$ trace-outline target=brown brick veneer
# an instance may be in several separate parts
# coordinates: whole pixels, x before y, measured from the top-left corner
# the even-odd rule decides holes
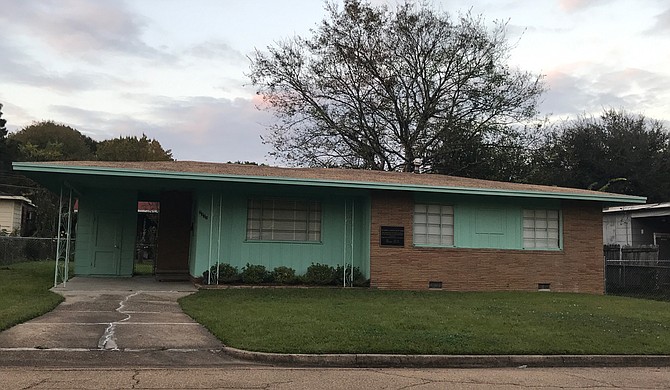
[[[465,291],[521,290],[536,291],[539,283],[550,283],[552,291],[593,293],[603,294],[602,218],[600,204],[593,202],[563,202],[563,251],[542,251],[452,248],[415,248],[412,244],[412,223],[414,202],[411,193],[373,192],[371,205],[370,268],[371,286],[386,289],[427,289],[429,281],[442,281],[444,290]],[[379,244],[380,226],[405,226],[405,247],[383,247]]]

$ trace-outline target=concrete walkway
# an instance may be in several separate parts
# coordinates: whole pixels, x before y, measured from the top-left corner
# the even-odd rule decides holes
[[[64,296],[66,300],[49,313],[0,333],[0,350],[38,349],[80,351],[102,350],[123,351],[164,350],[188,351],[199,350],[220,350],[223,346],[214,336],[184,313],[177,303],[177,299],[195,292],[195,288],[191,283],[177,282],[158,282],[148,277],[120,278],[96,278],[74,277],[65,286],[61,285],[51,290]]]

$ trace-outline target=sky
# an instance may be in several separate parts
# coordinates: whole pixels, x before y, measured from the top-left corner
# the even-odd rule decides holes
[[[272,148],[260,140],[274,119],[271,113],[257,108],[260,101],[248,78],[250,54],[256,49],[263,50],[278,40],[296,35],[309,37],[310,31],[326,14],[322,0],[0,0],[0,101],[9,131],[16,131],[36,121],[51,120],[66,124],[97,140],[144,134],[161,142],[177,159],[220,162],[239,161],[280,164],[268,155]],[[508,41],[515,43],[509,61],[512,66],[543,75],[547,89],[538,110],[552,120],[566,120],[582,115],[596,115],[611,107],[670,122],[670,2],[663,0],[431,0],[436,9],[454,14],[469,11],[482,15],[486,22],[508,21]],[[374,4],[396,5],[398,1],[372,0]]]

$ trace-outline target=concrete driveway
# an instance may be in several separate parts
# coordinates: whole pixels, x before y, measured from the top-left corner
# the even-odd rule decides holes
[[[184,314],[178,304],[177,299],[197,291],[191,283],[177,282],[157,282],[148,277],[120,278],[92,278],[76,277],[67,282],[66,286],[59,286],[51,290],[64,296],[65,300],[54,311],[0,333],[0,350],[39,349],[79,351],[104,350],[136,351],[149,350],[167,350],[184,351],[221,349],[221,343],[203,327]]]

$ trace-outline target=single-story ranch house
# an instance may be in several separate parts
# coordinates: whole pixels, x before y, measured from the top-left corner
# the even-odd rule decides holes
[[[196,278],[216,262],[242,267],[247,263],[264,265],[270,270],[281,265],[291,267],[301,274],[312,263],[356,266],[371,280],[371,287],[389,289],[439,289],[464,291],[517,290],[540,290],[603,293],[602,207],[644,203],[646,198],[567,188],[507,183],[438,175],[358,170],[307,168],[302,169],[247,165],[178,161],[174,162],[74,162],[14,163],[14,169],[55,191],[70,187],[79,200],[75,270],[76,275],[109,276],[132,276],[138,201],[160,201],[156,277],[182,276]]]

